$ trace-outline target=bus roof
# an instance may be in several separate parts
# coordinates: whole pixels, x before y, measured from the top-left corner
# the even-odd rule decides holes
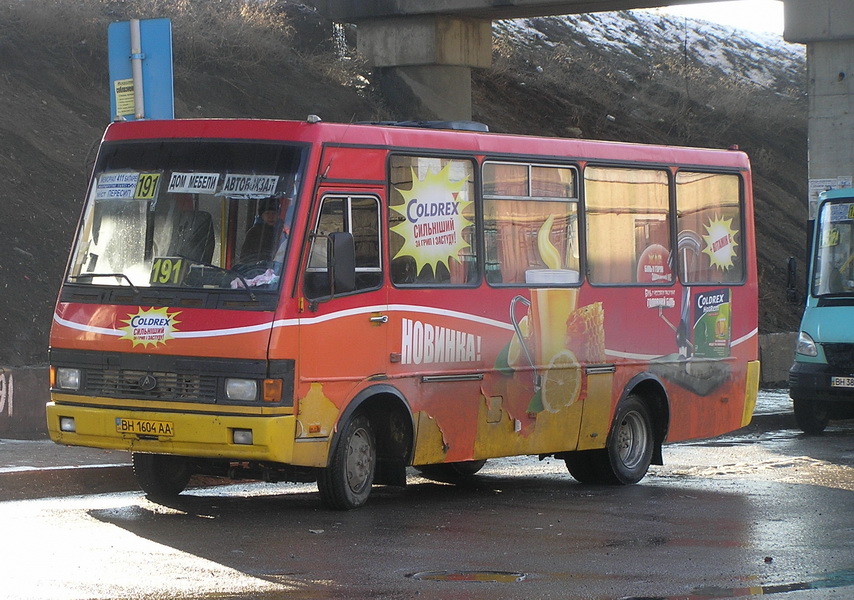
[[[543,137],[392,125],[386,124],[352,124],[325,122],[243,119],[178,119],[123,122],[108,125],[103,141],[155,139],[216,139],[290,141],[315,144],[324,143],[343,145],[461,151],[487,155],[513,154],[551,158],[668,164],[678,163],[689,165],[749,169],[749,161],[744,151],[696,148],[607,141],[594,141],[572,138]]]
[[[833,199],[854,198],[854,188],[841,188],[843,189],[826,190],[828,191],[821,192],[819,200]]]

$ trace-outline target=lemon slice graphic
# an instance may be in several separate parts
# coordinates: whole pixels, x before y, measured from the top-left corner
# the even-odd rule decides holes
[[[542,382],[542,401],[543,407],[547,412],[555,413],[573,404],[579,397],[582,384],[582,372],[575,355],[570,350],[562,350],[553,356],[544,374]]]

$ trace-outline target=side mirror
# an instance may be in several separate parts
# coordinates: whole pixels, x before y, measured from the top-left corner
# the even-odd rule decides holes
[[[789,257],[787,263],[787,278],[786,297],[788,302],[792,304],[798,304],[797,279],[797,260],[793,257]]]
[[[329,234],[327,240],[327,273],[329,280],[329,288],[333,296],[338,294],[347,293],[355,290],[355,249],[353,235],[348,232],[335,232]]]

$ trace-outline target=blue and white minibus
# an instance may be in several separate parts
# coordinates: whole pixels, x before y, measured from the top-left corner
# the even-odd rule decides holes
[[[854,188],[825,191],[821,194],[813,228],[806,301],[796,348],[794,363],[789,372],[789,389],[798,426],[806,433],[822,433],[830,419],[854,417]]]

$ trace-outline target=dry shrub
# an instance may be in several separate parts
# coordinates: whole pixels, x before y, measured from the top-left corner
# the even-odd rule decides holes
[[[242,0],[147,0],[153,5],[161,5],[160,15],[170,14],[173,21],[173,37],[176,54],[185,53],[187,62],[197,64],[225,61],[235,66],[249,66],[267,62],[287,61],[292,55],[289,43],[293,30],[279,2],[246,2]]]
[[[110,23],[137,19],[169,18],[172,22],[173,52],[177,58],[198,64],[214,62],[236,67],[287,60],[291,57],[289,41],[294,32],[284,9],[285,3],[275,1],[213,0],[3,0],[0,4],[0,37],[17,29],[27,31],[28,37],[45,40],[45,50],[58,53],[77,52],[84,48],[102,52],[107,47],[107,30]]]

